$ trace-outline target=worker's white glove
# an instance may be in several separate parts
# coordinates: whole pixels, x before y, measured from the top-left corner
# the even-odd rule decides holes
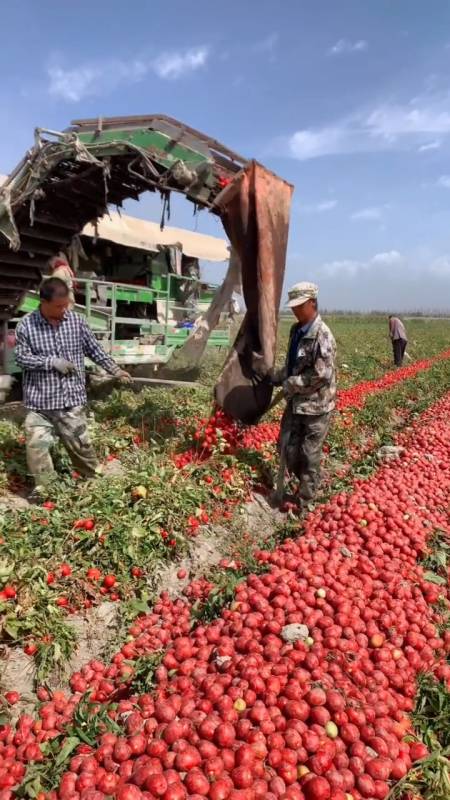
[[[115,377],[122,383],[130,383],[132,379],[131,374],[126,371],[121,369],[116,374],[115,372]]]
[[[63,358],[56,357],[52,359],[51,364],[52,368],[54,369],[64,376],[72,374],[78,371],[73,363]]]

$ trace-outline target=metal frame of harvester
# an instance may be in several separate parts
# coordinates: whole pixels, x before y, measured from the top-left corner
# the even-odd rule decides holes
[[[0,189],[0,324],[4,333],[0,340],[3,371],[13,370],[7,343],[8,322],[15,318],[19,309],[26,312],[37,305],[35,292],[52,256],[71,247],[86,225],[101,218],[112,204],[120,208],[127,198],[137,199],[144,191],[158,191],[162,198],[161,229],[170,215],[170,196],[173,191],[182,193],[198,207],[218,213],[217,199],[246,164],[246,160],[214,140],[166,116],[143,117],[122,117],[76,121],[63,133],[39,129],[35,133],[35,144]],[[175,349],[186,340],[190,329],[169,326],[169,305],[177,296],[179,282],[190,278],[169,274],[159,276],[159,286],[135,286],[122,282],[85,279],[85,303],[78,310],[85,312],[93,328],[119,362],[131,364],[151,363],[156,365],[166,363]],[[117,311],[120,304],[154,303],[156,295],[167,302],[163,324],[157,319],[136,319],[135,315],[125,316]],[[136,326],[138,336],[121,341],[116,334],[118,325]],[[107,307],[97,308],[92,299],[101,286],[107,299]],[[229,337],[219,333],[210,340],[220,346],[229,344]]]
[[[175,350],[183,346],[195,326],[195,320],[207,312],[217,287],[198,278],[183,274],[182,262],[194,263],[199,270],[198,260],[227,263],[229,256],[229,247],[224,239],[166,227],[162,233],[157,224],[112,213],[94,225],[85,226],[80,236],[81,250],[72,258],[76,263],[76,311],[86,317],[88,323],[107,351],[122,365],[152,365],[155,371],[169,361]],[[21,372],[14,358],[15,326],[21,315],[35,310],[39,304],[37,291],[28,290],[18,308],[18,316],[9,321],[3,367],[6,373],[15,374]],[[230,324],[223,314],[218,326],[210,333],[207,346],[215,349],[228,348],[230,344]],[[178,273],[172,265],[175,259],[178,265]]]

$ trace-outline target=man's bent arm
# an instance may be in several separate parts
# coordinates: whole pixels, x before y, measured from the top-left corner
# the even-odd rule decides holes
[[[291,396],[309,397],[314,394],[322,387],[331,384],[334,372],[334,362],[333,353],[331,347],[324,347],[320,346],[314,365],[302,374],[288,378],[284,383],[285,390]]]

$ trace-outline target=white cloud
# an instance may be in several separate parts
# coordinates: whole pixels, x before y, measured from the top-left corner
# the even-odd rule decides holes
[[[336,275],[343,274],[351,276],[355,275],[363,266],[363,262],[350,259],[346,259],[342,260],[335,260],[324,264],[320,269],[323,274],[329,277],[332,277]]]
[[[430,314],[436,310],[450,312],[450,251],[437,251],[430,245],[425,243],[405,253],[395,249],[377,252],[373,255],[343,257],[339,254],[337,260],[319,264],[301,254],[295,263],[288,263],[288,283],[294,283],[300,273],[304,280],[312,280],[320,285],[321,308],[332,309],[370,311],[375,309],[386,312],[422,311]]]
[[[450,133],[450,99],[447,97],[432,101],[415,97],[408,105],[394,104],[388,104],[380,106],[371,112],[366,121],[369,132],[376,136],[380,136],[388,141],[395,141],[397,137],[404,135],[439,133]]]
[[[84,98],[96,93],[96,87],[101,78],[107,78],[104,71],[102,76],[99,68],[93,67],[76,67],[73,69],[66,69],[57,66],[48,68],[48,76],[50,80],[48,89],[49,93],[55,97],[60,97],[64,100],[70,100],[73,104]]]
[[[290,139],[290,146],[291,154],[300,160],[305,160],[321,156],[345,152],[351,152],[353,148],[348,149],[348,138],[351,132],[342,127],[337,126],[313,130],[301,130],[296,132]]]
[[[404,263],[404,259],[400,252],[396,250],[381,252],[376,254],[368,260],[347,259],[337,260],[323,264],[320,270],[322,274],[328,277],[333,277],[341,275],[346,276],[353,276],[359,273],[369,271],[380,267],[399,266]]]
[[[406,103],[386,103],[371,109],[361,109],[332,123],[321,127],[299,130],[290,137],[288,144],[290,154],[301,161],[321,156],[387,150],[427,147],[430,135],[442,137],[450,135],[450,94],[428,94],[422,97],[417,97]]]
[[[323,213],[329,211],[333,209],[337,206],[337,200],[327,200],[319,202],[315,204],[307,205],[301,207],[301,212],[311,214],[318,213]]]
[[[55,61],[47,69],[49,94],[70,102],[78,102],[87,97],[106,94],[121,86],[141,81],[145,76],[152,72],[162,79],[172,80],[180,78],[205,66],[209,55],[209,47],[202,46],[183,51],[163,53],[153,59],[135,59],[128,61],[113,59],[103,62],[86,64],[70,68],[66,68]]]
[[[391,250],[386,252],[381,252],[375,255],[371,260],[371,265],[392,265],[399,264],[403,262],[403,258],[400,252],[396,250]]]
[[[167,52],[162,54],[156,58],[152,65],[157,75],[161,78],[170,80],[179,78],[186,74],[197,70],[205,66],[209,55],[209,48],[205,46],[187,50],[183,52]]]
[[[440,140],[434,140],[429,142],[425,143],[418,148],[418,152],[425,152],[440,149],[441,145],[442,144]]]
[[[334,56],[353,53],[362,52],[368,49],[368,42],[365,40],[358,40],[353,42],[345,39],[340,39],[329,49],[328,54]]]
[[[444,188],[450,188],[450,175],[446,174],[442,175],[441,175],[437,181],[437,185]]]
[[[366,221],[379,221],[382,217],[383,211],[383,207],[366,207],[355,212],[351,215],[351,219],[357,221],[361,220]]]

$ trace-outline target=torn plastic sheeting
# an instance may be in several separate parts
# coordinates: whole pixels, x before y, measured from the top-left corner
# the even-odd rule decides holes
[[[221,314],[233,295],[233,292],[241,288],[241,269],[240,262],[235,250],[232,249],[226,275],[222,283],[217,289],[210,305],[205,314],[197,321],[194,329],[184,344],[174,352],[168,364],[169,370],[188,371],[198,364],[206,348],[210,333],[216,327],[219,322]]]
[[[228,189],[219,199],[222,220],[227,234],[241,261],[243,292],[247,311],[235,342],[231,350],[215,388],[216,402],[233,418],[248,424],[254,424],[269,408],[273,390],[266,373],[273,367],[275,358],[279,307],[283,283],[289,227],[289,215],[293,187],[257,163],[252,161],[236,178]]]

